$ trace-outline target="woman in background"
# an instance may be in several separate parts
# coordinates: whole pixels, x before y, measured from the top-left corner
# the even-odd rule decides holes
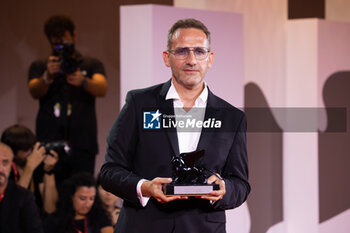
[[[120,210],[122,206],[123,200],[120,198],[111,193],[104,190],[100,184],[98,184],[98,190],[99,196],[105,208],[109,214],[109,216],[112,222],[113,226],[115,226],[119,216]]]
[[[60,190],[60,194],[55,213],[49,216],[44,223],[44,231],[47,233],[113,233],[113,229],[112,224],[99,198],[94,178],[89,173],[79,173],[64,182]]]

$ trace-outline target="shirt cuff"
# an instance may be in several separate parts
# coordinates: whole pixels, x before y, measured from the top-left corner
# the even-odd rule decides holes
[[[144,207],[146,206],[150,198],[149,197],[145,197],[143,196],[141,191],[141,187],[144,181],[146,181],[145,179],[141,179],[137,184],[137,188],[136,186],[137,190],[136,189],[138,197],[138,198],[140,202],[140,204]]]

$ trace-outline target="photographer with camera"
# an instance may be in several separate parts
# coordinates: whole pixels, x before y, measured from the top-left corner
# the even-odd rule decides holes
[[[1,141],[7,145],[12,149],[14,156],[11,173],[10,174],[10,180],[12,180],[20,186],[33,192],[37,204],[42,213],[50,213],[54,212],[56,202],[58,198],[58,194],[56,184],[54,170],[56,164],[58,160],[58,155],[55,151],[36,141],[35,137],[31,130],[24,126],[20,125],[14,125],[7,128],[2,134]]]
[[[98,151],[97,138],[97,127],[95,107],[95,97],[101,97],[105,95],[107,90],[107,83],[103,64],[98,59],[82,56],[75,48],[75,44],[77,35],[73,21],[67,15],[56,15],[49,18],[45,23],[44,30],[52,49],[52,53],[48,58],[36,61],[31,64],[29,71],[28,85],[30,93],[34,99],[39,99],[39,110],[36,121],[36,134],[39,141],[46,143],[60,141],[66,141],[70,148],[69,156],[60,154],[63,174],[58,174],[62,180],[71,176],[72,174],[84,171],[93,174],[95,163],[95,157]]]

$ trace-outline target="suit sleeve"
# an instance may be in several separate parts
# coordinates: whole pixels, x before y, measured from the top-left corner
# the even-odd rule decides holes
[[[240,120],[238,128],[236,131],[234,139],[225,165],[222,174],[221,174],[224,179],[226,188],[226,193],[222,199],[214,204],[213,207],[216,209],[230,209],[235,208],[241,205],[246,200],[251,188],[248,182],[248,162],[246,144],[246,130],[247,126],[245,113],[243,114]]]
[[[142,178],[134,173],[132,169],[132,163],[138,138],[138,131],[135,101],[130,91],[126,98],[126,102],[119,115],[111,128],[110,133],[107,139],[107,150],[104,163],[101,169],[100,176],[100,181],[103,188],[108,191],[120,197],[133,203],[138,206],[141,206],[138,198],[136,189],[138,181]]]

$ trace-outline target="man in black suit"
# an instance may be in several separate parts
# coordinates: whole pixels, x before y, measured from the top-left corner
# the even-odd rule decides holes
[[[11,181],[8,180],[12,165],[13,157],[12,149],[5,144],[0,143],[0,233],[22,233],[26,232],[35,233],[42,233],[43,231],[38,209],[34,201],[34,198],[32,193]]]
[[[245,201],[250,191],[248,180],[248,166],[246,148],[246,121],[245,114],[213,94],[209,89],[204,81],[205,74],[212,64],[214,54],[210,49],[210,33],[204,24],[194,19],[184,19],[176,22],[169,31],[167,50],[163,52],[164,64],[172,69],[172,79],[165,83],[144,89],[131,91],[127,94],[126,102],[111,130],[108,139],[108,147],[105,162],[101,169],[100,177],[102,186],[107,190],[124,199],[124,203],[118,221],[115,232],[122,233],[127,232],[192,233],[225,232],[225,210],[237,207]],[[220,189],[199,197],[173,196],[166,196],[162,190],[162,185],[171,182],[172,171],[171,160],[173,156],[200,149],[205,149],[205,155],[196,161],[196,165],[203,167],[212,172],[207,178],[207,184],[219,183]],[[195,114],[197,118],[181,125],[181,116],[186,118],[189,114]],[[174,116],[176,120],[169,124],[169,118]],[[188,126],[192,126],[193,130],[188,130]],[[145,119],[151,113],[151,118]]]

